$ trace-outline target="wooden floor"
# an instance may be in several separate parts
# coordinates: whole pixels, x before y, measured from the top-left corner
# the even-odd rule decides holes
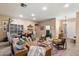
[[[75,46],[74,44],[69,41],[71,40],[67,40],[67,49],[65,50],[56,50],[55,48],[53,53],[53,49],[51,55],[54,56],[79,56],[79,44],[78,42]]]

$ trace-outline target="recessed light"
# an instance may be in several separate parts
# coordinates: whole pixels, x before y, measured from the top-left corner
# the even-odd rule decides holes
[[[24,16],[21,14],[18,16],[22,18]]]
[[[45,11],[47,10],[47,7],[45,6],[41,9]]]
[[[32,12],[32,16],[35,16],[34,12],[33,14]]]
[[[36,18],[33,18],[33,20],[36,20]]]
[[[67,8],[69,7],[69,4],[65,4],[64,7]]]

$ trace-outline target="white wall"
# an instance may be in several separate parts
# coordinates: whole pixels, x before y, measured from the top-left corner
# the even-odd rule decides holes
[[[69,38],[73,38],[74,35],[76,35],[76,22],[74,21],[67,21],[67,30],[66,28],[67,32],[67,37]],[[12,19],[14,20],[10,23],[15,24],[24,25],[24,30],[26,31],[27,30],[27,26],[30,24],[32,24],[34,27],[35,22],[26,20],[18,19]],[[60,21],[58,20],[56,20],[56,37],[59,33]]]
[[[58,38],[58,35],[60,31],[60,20],[56,20],[56,38]]]
[[[74,38],[72,37],[76,35],[76,22],[74,21],[67,21],[67,37],[70,38]]]
[[[27,20],[19,19],[11,19],[14,20],[10,23],[12,24],[16,24],[25,26],[24,27],[24,31],[28,30],[27,29],[27,26],[31,24],[33,27],[35,23],[35,22]]]

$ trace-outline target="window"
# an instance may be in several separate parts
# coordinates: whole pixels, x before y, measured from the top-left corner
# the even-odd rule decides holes
[[[46,30],[50,30],[50,25],[46,25]]]
[[[23,31],[23,25],[11,24],[10,25],[10,33],[19,33]]]

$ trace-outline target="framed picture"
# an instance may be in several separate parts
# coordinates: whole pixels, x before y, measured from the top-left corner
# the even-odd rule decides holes
[[[2,21],[3,25],[3,26],[7,26],[8,25],[8,21]]]

